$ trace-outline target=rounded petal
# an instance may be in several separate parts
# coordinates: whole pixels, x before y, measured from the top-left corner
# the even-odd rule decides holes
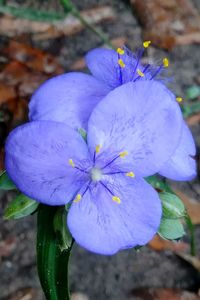
[[[119,73],[118,56],[116,51],[114,50],[107,49],[101,48],[97,48],[88,52],[88,53],[85,58],[86,59],[86,63],[93,76],[100,80],[111,87],[112,88],[114,88],[120,85],[119,77]]]
[[[86,63],[93,76],[100,80],[111,87],[112,89],[117,87],[125,83],[133,81],[137,78],[143,81],[152,77],[151,73],[149,71],[145,71],[145,76],[143,77],[139,76],[137,72],[139,71],[141,72],[145,70],[146,66],[140,64],[138,57],[133,54],[128,48],[124,47],[124,54],[120,55],[115,51],[110,49],[98,48],[92,50],[87,53],[86,58]],[[124,67],[120,67],[118,62],[120,58],[124,64]],[[143,51],[141,48],[139,52]]]
[[[87,128],[87,122],[92,110],[96,105],[108,92],[108,87],[90,75],[75,72],[73,73],[69,73],[57,76],[47,81],[39,87],[33,95],[29,104],[29,117],[31,121],[40,120],[46,120],[62,122],[69,126],[77,129],[81,127],[85,129]]]
[[[46,121],[37,121],[28,123],[13,130],[9,136],[6,143],[6,152],[5,163],[7,172],[20,191],[32,198],[40,202],[50,205],[61,205],[70,201],[76,192],[86,180],[86,173],[78,171],[69,164],[69,159],[73,159],[74,163],[80,166],[88,156],[87,146],[82,138],[76,131],[61,123]]]
[[[160,223],[161,215],[161,204],[158,196],[154,189],[142,179],[134,179],[125,178],[118,174],[115,178],[115,187],[111,190],[118,194],[115,195],[120,197],[121,203],[118,203],[112,200],[112,196],[104,186],[99,183],[85,194],[79,203],[73,203],[69,212],[67,221],[69,229],[77,243],[83,247],[93,252],[106,255],[110,255],[114,254],[120,250],[146,244],[156,233]]]
[[[158,172],[165,162],[167,162],[176,149],[180,139],[182,123],[182,115],[179,107],[171,93],[161,83],[154,81],[140,81],[133,83],[127,83],[111,92],[99,103],[93,111],[89,120],[88,127],[88,143],[91,153],[94,153],[96,145],[101,145],[101,151],[99,154],[105,157],[113,153],[119,153],[125,151],[129,153],[123,160],[123,165],[126,161],[133,168],[133,172],[143,177],[152,175]]]
[[[192,180],[197,174],[197,169],[196,162],[194,157],[196,153],[196,150],[194,140],[192,135],[188,127],[184,121],[180,142],[175,152],[171,158],[162,168],[159,173],[163,176],[169,178],[173,180],[178,180],[183,181]]]

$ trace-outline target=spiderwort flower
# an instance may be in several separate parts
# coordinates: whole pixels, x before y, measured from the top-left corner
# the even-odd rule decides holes
[[[35,92],[30,102],[29,108],[30,112],[29,114],[30,120],[53,120],[63,122],[70,126],[77,129],[82,127],[87,131],[87,122],[92,111],[99,101],[108,93],[112,90],[130,81],[134,86],[137,81],[147,82],[146,81],[153,83],[158,77],[169,65],[168,59],[164,58],[161,64],[157,66],[149,64],[143,65],[141,62],[141,58],[146,48],[150,47],[151,41],[145,41],[142,47],[135,56],[127,47],[117,49],[117,51],[113,50],[98,48],[90,51],[86,56],[86,63],[93,76],[80,73],[69,73],[55,77],[44,84]],[[175,152],[166,164],[159,171],[160,174],[174,180],[192,180],[196,175],[196,163],[194,158],[196,153],[195,144],[191,132],[183,119],[183,127],[180,142]],[[168,90],[175,102],[182,102],[182,97],[176,97]],[[131,105],[134,105],[133,100]]]
[[[167,68],[169,67],[169,60],[165,57],[159,66],[149,64],[143,65],[141,62],[141,58],[146,48],[150,47],[151,41],[145,41],[142,48],[138,51],[137,55],[134,55],[128,48],[118,48],[117,51],[106,49],[102,49],[98,48],[90,51],[86,56],[86,63],[92,74],[96,78],[101,82],[108,85],[111,88],[115,88],[128,82],[147,81],[153,81],[159,79],[159,75]],[[195,144],[191,132],[183,119],[183,127],[180,142],[175,152],[166,164],[162,168],[159,173],[165,177],[175,180],[192,180],[196,175],[196,163],[194,158],[196,153]],[[182,98],[180,97],[175,98],[172,93],[168,91],[178,103],[182,102]]]
[[[87,144],[78,132],[61,122],[49,121],[34,121],[15,129],[10,135],[6,143],[6,156],[5,163],[8,174],[22,192],[40,202],[50,205],[61,205],[72,202],[67,219],[68,227],[77,243],[91,251],[102,254],[113,254],[122,249],[146,244],[158,230],[161,216],[161,204],[156,191],[142,178],[156,173],[169,158],[175,150],[180,139],[182,123],[180,108],[163,86],[156,82],[147,82],[143,83],[139,81],[134,85],[128,83],[112,91],[94,108],[88,123]]]

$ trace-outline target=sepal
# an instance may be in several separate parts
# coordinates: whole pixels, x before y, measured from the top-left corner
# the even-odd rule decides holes
[[[173,193],[166,192],[158,193],[162,203],[163,217],[169,219],[175,219],[182,218],[186,216],[186,211],[185,207],[183,203],[179,197]]]
[[[170,187],[169,187],[167,183],[160,179],[159,177],[155,176],[148,176],[150,177],[146,177],[145,180],[154,188],[159,191],[173,192],[172,191]]]
[[[161,223],[159,228],[158,233],[162,238],[169,240],[176,240],[182,238],[185,234],[184,228],[182,223],[180,219],[172,219],[162,218]]]
[[[162,203],[162,216],[161,223],[159,228],[158,233],[162,238],[170,240],[176,240],[182,238],[185,234],[184,228],[182,222],[182,221],[186,216],[187,215],[185,207],[180,198],[173,193],[166,192],[162,192],[158,194],[160,198]]]

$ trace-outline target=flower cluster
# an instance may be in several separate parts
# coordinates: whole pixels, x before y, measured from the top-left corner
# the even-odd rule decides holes
[[[9,135],[6,145],[6,156],[5,163],[8,174],[20,190],[28,196],[42,203],[49,205],[63,205],[71,203],[67,219],[69,229],[77,243],[89,250],[97,253],[111,255],[122,249],[144,245],[150,240],[157,231],[160,223],[162,212],[160,200],[155,190],[145,181],[145,177],[158,173],[166,177],[176,180],[190,180],[196,176],[196,168],[194,159],[195,151],[195,145],[191,134],[183,119],[178,103],[181,99],[174,96],[156,77],[169,65],[167,58],[163,58],[163,63],[159,67],[141,64],[141,58],[145,49],[149,46],[150,41],[146,41],[136,56],[131,53],[127,48],[120,48],[116,51],[107,49],[95,49],[89,52],[86,57],[87,65],[92,75],[75,72],[57,76],[44,83],[33,95],[29,107],[29,117],[31,122],[17,128]],[[83,139],[79,132],[81,128],[87,132],[87,142]]]

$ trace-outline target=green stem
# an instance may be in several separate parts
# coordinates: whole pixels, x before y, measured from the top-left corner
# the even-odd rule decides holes
[[[41,284],[43,290],[47,300],[70,300],[69,288],[68,287],[68,267],[69,259],[71,251],[71,247],[67,250],[61,251],[54,232],[53,221],[57,208],[43,205],[40,205],[38,211],[37,243],[37,257],[38,273]]]
[[[192,256],[195,256],[196,254],[196,249],[195,234],[195,228],[193,224],[191,219],[188,214],[187,214],[185,218],[186,223],[189,231],[190,233],[190,252]]]
[[[100,38],[103,42],[105,44],[110,47],[110,48],[115,49],[114,45],[112,44],[110,40],[101,30],[96,28],[91,24],[84,18],[82,16],[79,12],[77,8],[76,8],[74,4],[72,4],[70,0],[60,0],[60,4],[61,3],[63,7],[65,12],[69,12],[70,11],[83,25],[89,29]]]

